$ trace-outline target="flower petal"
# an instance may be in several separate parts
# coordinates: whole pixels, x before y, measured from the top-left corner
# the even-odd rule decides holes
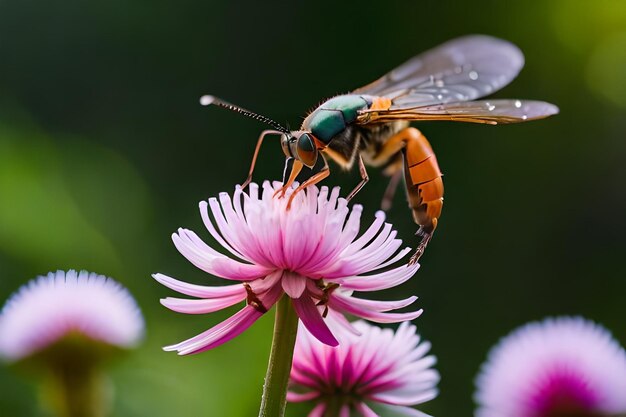
[[[246,298],[245,288],[243,294],[228,297],[208,299],[185,299],[169,297],[161,299],[161,304],[169,309],[180,313],[193,314],[205,314],[221,310],[242,301]]]
[[[266,275],[271,269],[259,265],[245,264],[227,257],[218,253],[203,242],[194,232],[184,229],[179,229],[178,234],[173,234],[172,239],[179,252],[198,268],[206,272],[220,277],[226,279],[245,281],[256,279]]]
[[[311,391],[304,393],[300,393],[289,391],[287,393],[287,401],[296,403],[297,402],[303,402],[312,400],[317,398],[321,395],[319,392],[315,391]]]
[[[341,293],[336,292],[333,296],[339,296],[343,297],[352,304],[359,307],[369,310],[380,312],[384,312],[392,310],[400,309],[410,305],[418,299],[418,297],[414,296],[401,300],[393,301],[383,301],[364,299],[353,297],[344,297]]]
[[[227,279],[243,281],[249,281],[261,278],[265,276],[273,270],[273,269],[259,265],[246,264],[235,261],[229,258],[222,258],[220,259],[216,259],[213,263],[213,274]]]
[[[305,293],[302,297],[292,300],[294,307],[300,319],[309,332],[322,343],[331,346],[337,346],[338,342],[326,324],[313,300]]]
[[[308,415],[308,417],[324,417],[326,412],[326,404],[322,402],[322,403],[317,404]]]
[[[419,391],[407,390],[407,392],[403,394],[381,393],[373,395],[370,398],[375,401],[397,405],[414,405],[430,401],[438,395],[438,390],[434,388],[426,391]]]
[[[362,402],[356,402],[355,407],[363,417],[379,417],[379,414],[375,413],[372,409]]]
[[[234,315],[203,333],[180,343],[162,348],[166,351],[177,351],[179,355],[183,355],[199,353],[216,347],[230,340],[240,334],[244,331],[264,314],[250,306],[246,306]]]
[[[215,240],[223,247],[232,254],[238,258],[248,260],[248,259],[237,251],[232,248],[217,231],[213,225],[208,214],[208,205],[207,201],[200,201],[199,206],[201,212],[201,216],[205,225],[205,226]]]
[[[403,265],[388,271],[377,274],[362,276],[356,276],[339,279],[332,279],[329,281],[340,283],[343,288],[358,291],[377,291],[394,287],[403,283],[409,279],[415,274],[419,267],[419,263],[412,265]]]
[[[362,333],[352,325],[352,324],[343,314],[332,309],[328,309],[328,314],[325,320],[333,333],[339,337],[345,333],[349,336],[350,335],[354,335],[358,336]]]
[[[182,294],[202,298],[217,298],[228,297],[241,294],[245,295],[246,291],[243,285],[239,284],[224,286],[204,286],[187,283],[170,277],[163,274],[158,273],[152,275],[154,279],[163,285]]]
[[[376,322],[381,323],[393,323],[412,320],[420,316],[424,312],[421,309],[415,312],[401,313],[382,313],[365,308],[357,302],[353,302],[354,299],[350,297],[344,297],[339,294],[334,294],[330,299],[329,304],[331,308]]]
[[[306,287],[307,281],[309,279],[299,274],[288,271],[285,271],[281,281],[283,289],[288,296],[295,299],[300,297],[303,293]]]
[[[369,404],[371,407],[373,409],[381,415],[387,417],[431,417],[431,416],[416,409],[410,407],[390,405],[388,404]]]
[[[373,239],[379,231],[381,227],[384,223],[385,217],[385,213],[382,211],[377,211],[375,214],[375,220],[366,231],[363,235],[362,235],[347,248],[344,255],[350,255],[355,253],[362,249],[365,245]]]

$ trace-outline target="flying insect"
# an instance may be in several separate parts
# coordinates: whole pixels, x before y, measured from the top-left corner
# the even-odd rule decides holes
[[[250,183],[259,151],[265,136],[279,135],[286,160],[283,187],[276,193],[282,198],[304,166],[312,169],[320,156],[324,162],[322,168],[296,188],[290,196],[287,210],[298,192],[325,179],[330,173],[328,157],[346,170],[350,170],[356,163],[362,179],[346,198],[351,200],[369,180],[366,166],[378,167],[390,180],[381,207],[388,210],[397,186],[403,175],[410,208],[421,240],[409,263],[414,263],[421,257],[435,230],[442,210],[444,190],[441,171],[431,145],[420,131],[408,124],[413,121],[451,121],[488,124],[515,123],[544,118],[559,113],[557,106],[541,101],[510,99],[476,100],[504,87],[515,78],[524,65],[524,57],[520,49],[507,41],[483,35],[471,35],[452,40],[416,56],[377,80],[348,94],[338,95],[323,102],[305,118],[299,130],[291,131],[273,120],[212,96],[202,96],[202,105],[215,105],[232,110],[270,125],[273,129],[263,131],[258,140],[249,172],[243,188]]]

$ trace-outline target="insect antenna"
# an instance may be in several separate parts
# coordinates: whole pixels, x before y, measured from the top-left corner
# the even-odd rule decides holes
[[[245,116],[249,117],[267,124],[271,126],[276,130],[289,135],[291,134],[289,130],[281,125],[277,122],[267,117],[253,112],[220,99],[210,95],[205,95],[200,98],[200,102],[202,106],[216,105],[239,113]]]

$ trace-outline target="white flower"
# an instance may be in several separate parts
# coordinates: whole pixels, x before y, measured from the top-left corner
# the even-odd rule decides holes
[[[493,348],[476,381],[477,389],[475,397],[479,407],[476,413],[477,417],[543,417],[564,416],[589,417],[608,416],[626,412],[626,353],[605,328],[579,317],[562,317],[528,324],[514,331]]]
[[[110,278],[85,271],[78,272],[71,270],[52,272],[28,282],[9,298],[0,314],[0,355],[11,361],[22,359],[51,345],[70,334],[79,334],[93,340],[123,348],[130,348],[140,341],[144,331],[144,321],[136,302],[125,288]]]

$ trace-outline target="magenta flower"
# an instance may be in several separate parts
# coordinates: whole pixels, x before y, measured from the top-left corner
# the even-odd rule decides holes
[[[244,193],[238,186],[232,199],[227,193],[200,203],[201,216],[210,234],[231,256],[226,256],[206,244],[193,231],[182,229],[172,236],[177,249],[193,264],[207,273],[239,283],[234,285],[213,287],[188,284],[161,274],[155,274],[154,278],[164,285],[179,292],[200,299],[164,298],[161,303],[174,311],[190,314],[210,313],[246,301],[245,307],[223,322],[193,338],[165,348],[183,355],[201,352],[216,347],[240,334],[271,308],[283,294],[289,296],[302,323],[321,342],[335,347],[338,342],[325,320],[329,313],[345,327],[352,327],[342,314],[349,314],[378,322],[396,322],[414,319],[421,314],[421,310],[408,313],[388,313],[414,303],[416,296],[398,301],[376,301],[353,297],[353,291],[368,292],[394,287],[406,281],[416,272],[418,265],[400,265],[390,270],[386,268],[404,257],[411,248],[399,249],[401,244],[390,224],[384,222],[384,213],[378,212],[372,225],[358,238],[362,206],[356,205],[350,210],[345,199],[338,198],[339,189],[309,187],[297,195],[290,211],[285,210],[288,198],[273,198],[274,194],[282,184],[265,182],[261,193],[257,184],[250,184],[249,193]]]
[[[94,273],[70,271],[53,272],[28,282],[9,298],[0,314],[0,355],[10,361],[20,360],[44,349],[70,335],[80,335],[89,339],[122,348],[130,348],[140,340],[144,331],[144,320],[135,301],[126,289],[111,279]]]
[[[421,342],[415,328],[407,322],[402,323],[395,333],[390,329],[384,329],[359,321],[353,324],[361,335],[345,333],[338,347],[330,347],[320,343],[305,332],[299,332],[291,372],[291,389],[286,396],[289,402],[313,401],[317,403],[308,417],[328,417],[351,416],[353,411],[365,417],[392,414],[396,416],[425,416],[422,412],[409,407],[426,402],[436,397],[438,393],[436,386],[439,380],[439,373],[431,367],[437,362],[433,355],[425,356],[430,349],[430,342]]]
[[[479,406],[476,415],[480,417],[552,417],[565,416],[588,417],[611,416],[626,413],[626,353],[605,328],[579,317],[562,317],[528,324],[514,331],[493,348],[477,379],[475,398]]]

